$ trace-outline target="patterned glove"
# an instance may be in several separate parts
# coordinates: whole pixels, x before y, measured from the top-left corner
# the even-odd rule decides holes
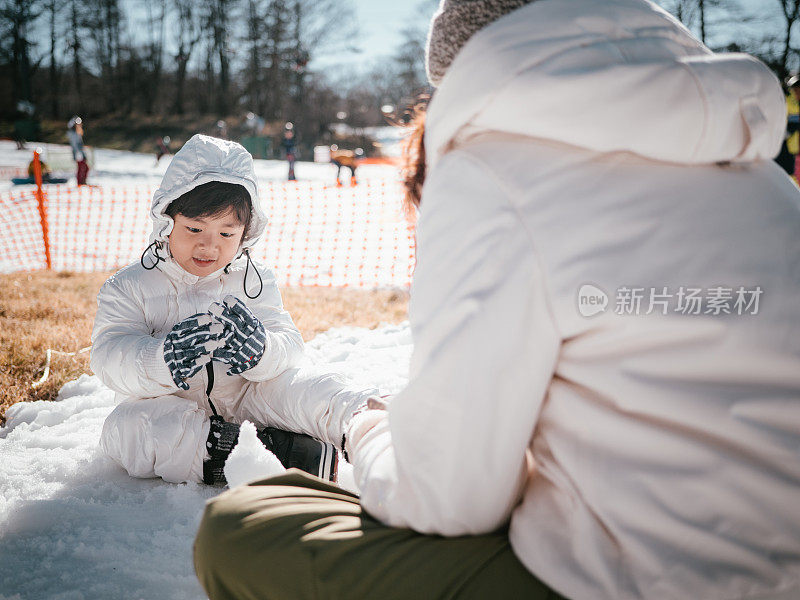
[[[224,327],[207,313],[199,313],[177,323],[166,337],[164,345],[164,359],[172,375],[172,379],[177,386],[185,390],[190,389],[186,380],[196,374],[207,363],[211,360],[212,353],[222,344],[221,339],[224,333]]]
[[[224,345],[213,353],[213,358],[230,365],[227,375],[239,374],[255,366],[263,356],[266,342],[266,332],[264,326],[243,302],[232,295],[228,295],[222,303],[213,303],[208,311],[224,325]]]

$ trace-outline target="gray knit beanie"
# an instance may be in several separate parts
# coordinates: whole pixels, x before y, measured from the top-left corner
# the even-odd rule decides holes
[[[534,0],[441,0],[440,5],[432,20],[427,42],[426,65],[428,78],[433,86],[437,87],[456,55],[474,33],[501,17]]]

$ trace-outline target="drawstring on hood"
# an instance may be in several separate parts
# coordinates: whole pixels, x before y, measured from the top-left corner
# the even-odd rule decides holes
[[[167,260],[161,256],[158,251],[162,246],[161,242],[157,241],[154,241],[145,249],[140,259],[142,267],[149,271],[150,270],[155,269],[159,262]],[[145,264],[145,256],[151,249],[155,260],[149,267]]]
[[[247,290],[247,281],[250,267],[253,263],[250,254],[249,249],[245,249],[239,256],[240,258],[242,254],[245,254],[247,262],[243,284],[243,288],[246,296],[251,299],[257,298],[263,290],[263,280],[260,274],[253,264],[253,269],[259,281],[259,292],[253,296],[250,295]],[[227,275],[230,271],[230,263],[223,270]]]
[[[252,265],[252,261],[249,249],[245,249],[244,253],[246,254],[247,260],[247,264],[243,284],[244,291],[248,298],[253,299],[257,298],[261,293],[263,289],[263,281],[257,269],[253,264],[253,269],[257,276],[259,280],[259,289],[258,293],[254,296],[250,296],[247,290],[247,280],[249,272],[250,266]]]
[[[259,200],[252,156],[240,144],[204,135],[196,134],[174,156],[154,196],[150,212],[153,225],[150,241],[141,258],[141,264],[146,269],[151,270],[157,267],[169,275],[193,284],[200,278],[187,272],[172,259],[169,250],[169,236],[174,226],[174,220],[165,212],[170,203],[198,186],[214,181],[242,185],[247,191],[251,200],[251,222],[236,259],[219,271],[204,277],[213,277],[222,272],[229,273],[232,267],[245,267],[244,292],[251,299],[258,297],[264,288],[257,269],[253,269],[259,277],[259,291],[254,297],[247,292],[247,280],[251,263],[250,250],[259,240],[265,230],[268,220]],[[244,255],[246,264],[236,265]],[[165,250],[167,256],[162,256],[158,250]],[[146,263],[146,257],[149,253],[151,259]]]

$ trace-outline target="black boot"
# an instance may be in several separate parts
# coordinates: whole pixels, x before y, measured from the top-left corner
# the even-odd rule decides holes
[[[237,424],[224,421],[221,416],[215,415],[210,418],[210,427],[206,445],[209,457],[203,464],[203,482],[209,485],[223,485],[227,483],[224,473],[225,462],[230,453],[237,444],[240,426]]]
[[[297,468],[323,479],[335,481],[337,472],[338,460],[336,449],[332,444],[326,443],[304,434],[289,432],[270,427],[258,431],[257,436],[267,449],[273,452],[286,468]]]
[[[268,427],[257,431],[257,437],[267,449],[274,453],[285,468],[297,468],[324,479],[334,481],[337,470],[337,453],[333,445],[315,439],[308,435],[288,432],[274,428]],[[209,485],[225,485],[224,465],[227,458],[238,442],[239,425],[225,421],[216,415],[210,418],[210,428],[206,446],[210,457],[203,463],[203,482]]]

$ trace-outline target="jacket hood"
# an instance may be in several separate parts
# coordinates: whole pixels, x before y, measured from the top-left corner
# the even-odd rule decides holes
[[[242,185],[249,193],[253,210],[249,232],[242,242],[242,249],[252,247],[262,236],[268,221],[259,199],[252,157],[241,144],[204,135],[196,134],[175,154],[153,198],[151,209],[151,217],[153,221],[153,230],[150,237],[150,243],[159,242],[166,244],[174,225],[173,219],[164,212],[170,203],[185,193],[200,185],[214,181],[218,181]]]
[[[779,82],[764,64],[747,54],[714,54],[668,13],[646,0],[538,0],[512,12],[477,32],[458,53],[429,105],[425,138],[429,168],[458,141],[485,131],[498,131],[556,141],[599,152],[627,151],[654,160],[688,164],[766,160],[778,154],[785,127],[785,103]]]

